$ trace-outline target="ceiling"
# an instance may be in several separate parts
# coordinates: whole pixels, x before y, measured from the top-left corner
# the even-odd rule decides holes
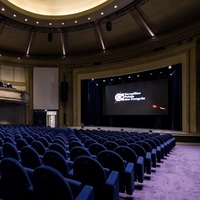
[[[0,2],[0,54],[8,53],[12,52],[20,56],[24,55],[34,56],[38,55],[40,56],[44,55],[63,56],[69,57],[73,55],[89,53],[94,52],[101,53],[106,51],[131,45],[151,39],[152,40],[158,38],[162,35],[185,25],[189,31],[188,25],[195,24],[200,21],[200,0],[109,0],[85,0],[79,1],[67,0],[56,0],[58,1],[48,0],[43,1],[35,0],[8,0],[10,1],[2,0]]]

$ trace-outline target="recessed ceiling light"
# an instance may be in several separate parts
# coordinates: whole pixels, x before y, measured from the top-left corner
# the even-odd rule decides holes
[[[88,17],[88,21],[89,20],[92,18]]]
[[[64,25],[64,22],[62,22],[62,25]]]
[[[25,19],[25,21],[28,21],[28,19]]]
[[[49,23],[50,27],[52,24],[53,23]]]
[[[74,22],[77,23],[77,21]]]
[[[36,24],[39,24],[39,21],[37,21]]]
[[[103,11],[102,13],[101,11],[101,15],[104,15]]]
[[[14,14],[13,17],[16,17],[16,14]]]
[[[116,10],[117,6],[117,5],[115,5],[114,7]]]
[[[2,8],[2,11],[5,11],[5,8]]]

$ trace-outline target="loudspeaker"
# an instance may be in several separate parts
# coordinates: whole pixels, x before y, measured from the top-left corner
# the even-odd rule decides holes
[[[65,82],[61,82],[61,102],[66,102],[68,99],[68,82],[64,81]]]
[[[48,41],[51,42],[53,38],[53,37],[52,33],[48,33]]]
[[[112,24],[109,20],[106,24],[106,29],[107,31],[111,31],[112,29]]]

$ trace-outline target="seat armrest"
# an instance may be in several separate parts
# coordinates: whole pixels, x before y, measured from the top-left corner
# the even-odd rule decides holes
[[[81,191],[75,199],[76,200],[94,200],[94,190],[92,186],[86,185],[85,185]]]
[[[119,173],[116,171],[111,171],[111,172],[107,180],[106,181],[105,187],[106,189],[105,194],[107,194],[107,199],[118,200],[119,200]]]

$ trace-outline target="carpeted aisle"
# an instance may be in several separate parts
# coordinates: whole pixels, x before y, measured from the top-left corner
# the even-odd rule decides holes
[[[164,162],[159,165],[161,166],[156,168],[156,172],[151,174],[151,180],[145,180],[143,184],[143,189],[139,190],[135,189],[132,196],[134,200],[200,200],[200,145],[187,145],[177,144],[176,146]],[[122,193],[120,196],[124,196]]]

